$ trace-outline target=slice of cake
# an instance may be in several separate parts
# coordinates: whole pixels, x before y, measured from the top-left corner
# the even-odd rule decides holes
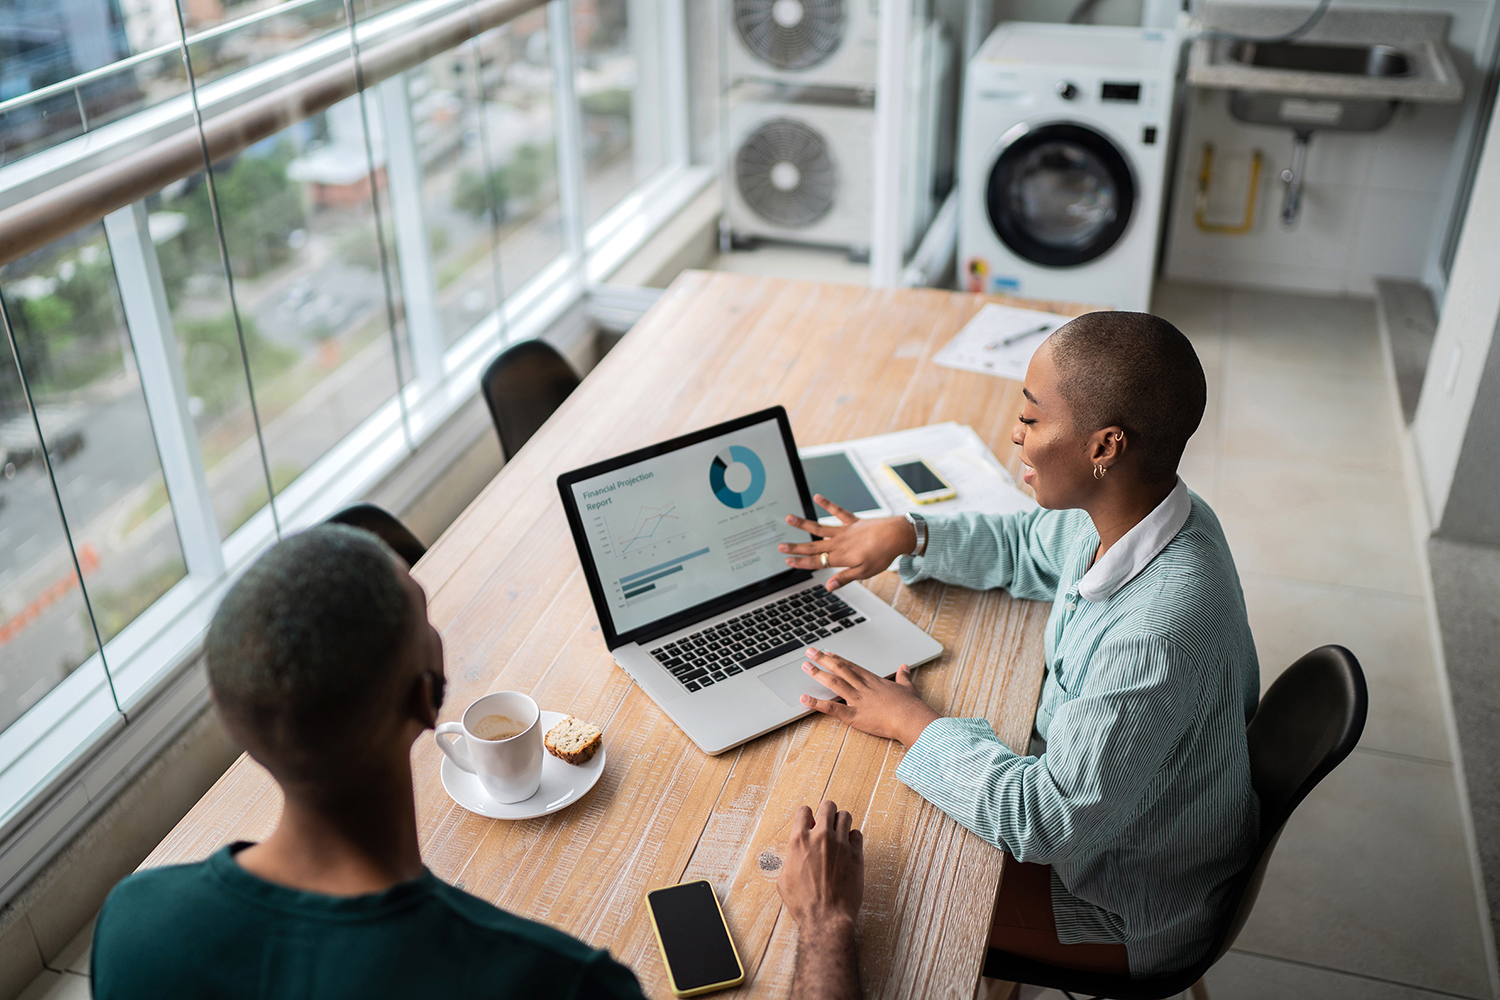
[[[573,765],[580,765],[589,762],[602,745],[602,730],[597,725],[568,716],[544,734],[544,744],[549,753]]]

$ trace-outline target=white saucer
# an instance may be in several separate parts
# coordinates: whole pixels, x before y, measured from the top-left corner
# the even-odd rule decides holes
[[[444,788],[459,805],[472,812],[489,818],[511,820],[520,820],[540,817],[557,811],[576,801],[593,788],[602,775],[607,755],[602,746],[593,758],[583,765],[571,765],[544,750],[541,780],[538,791],[526,800],[513,803],[499,803],[489,796],[476,776],[460,768],[444,754],[440,774]],[[562,713],[543,710],[540,714],[543,734],[567,717]]]

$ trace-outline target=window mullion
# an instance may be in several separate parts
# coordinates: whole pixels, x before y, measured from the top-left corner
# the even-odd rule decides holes
[[[581,113],[576,94],[571,12],[567,0],[552,0],[547,6],[548,29],[555,86],[559,200],[566,246],[581,279],[585,274],[584,170]]]
[[[387,178],[394,224],[407,332],[417,379],[426,388],[437,385],[443,378],[443,340],[435,274],[422,195],[422,175],[411,114],[405,73],[384,79],[376,88],[385,135]]]
[[[155,433],[160,461],[187,570],[191,574],[213,580],[225,572],[225,562],[178,352],[165,289],[144,203],[138,201],[105,216],[104,224],[148,412]]]
[[[687,166],[691,161],[691,137],[687,49],[686,0],[662,0],[662,35],[663,67],[662,82],[664,94],[663,108],[666,141],[667,165],[675,167]]]
[[[870,284],[875,287],[898,287],[904,260],[902,221],[906,207],[902,204],[903,172],[906,166],[903,145],[904,131],[902,125],[906,120],[908,59],[909,43],[913,29],[912,0],[888,0],[881,6],[874,136],[873,176],[874,196],[870,266]]]

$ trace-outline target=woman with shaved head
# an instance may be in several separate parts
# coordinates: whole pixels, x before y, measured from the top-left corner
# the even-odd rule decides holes
[[[1005,746],[984,719],[942,718],[919,698],[904,664],[891,682],[834,655],[811,650],[804,668],[838,697],[804,703],[868,733],[899,740],[908,748],[896,777],[1015,860],[1008,860],[991,931],[991,948],[1050,964],[1141,977],[1182,970],[1202,956],[1225,918],[1233,879],[1250,860],[1258,837],[1259,804],[1252,787],[1244,729],[1259,700],[1258,664],[1234,562],[1216,516],[1176,475],[1177,464],[1205,409],[1206,379],[1189,341],[1168,322],[1146,314],[1097,311],[1063,325],[1035,354],[1024,382],[1024,399],[1013,436],[1040,509],[1006,516],[974,514],[861,521],[819,497],[841,525],[789,519],[822,541],[781,546],[793,567],[846,566],[829,585],[874,576],[898,557],[904,583],[933,579],[975,588],[1007,588],[1014,597],[1052,602],[1046,634],[1046,672],[1032,748]]]

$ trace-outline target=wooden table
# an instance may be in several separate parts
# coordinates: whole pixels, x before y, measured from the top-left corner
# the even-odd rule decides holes
[[[794,971],[795,925],[782,909],[775,882],[794,807],[830,797],[852,811],[866,838],[867,878],[860,937],[862,977],[869,997],[973,997],[1001,869],[1001,853],[966,831],[893,778],[903,749],[816,715],[715,758],[703,755],[614,664],[603,642],[554,483],[557,473],[777,403],[786,406],[800,444],[837,441],[949,420],[970,424],[1013,472],[1019,462],[1009,436],[1021,400],[1019,383],[935,366],[931,358],[987,300],[980,296],[929,290],[892,290],[687,271],[440,539],[415,569],[446,647],[449,693],[442,717],[447,721],[487,690],[531,691],[540,705],[597,721],[605,728],[608,765],[600,784],[580,803],[546,818],[522,822],[491,821],[458,808],[440,787],[440,754],[428,736],[412,752],[423,857],[436,875],[506,909],[552,924],[612,953],[635,970],[650,997],[670,996],[643,900],[646,890],[701,876],[715,885],[749,974],[740,996],[785,997]],[[945,655],[915,675],[919,692],[944,715],[985,717],[1012,748],[1027,745],[1043,671],[1043,628],[1048,606],[931,582],[907,589],[889,572],[868,585],[944,643]],[[259,766],[243,756],[146,860],[143,867],[201,859],[227,841],[266,837],[280,812],[279,789]],[[1073,315],[1085,310],[1054,303],[1029,304]]]

